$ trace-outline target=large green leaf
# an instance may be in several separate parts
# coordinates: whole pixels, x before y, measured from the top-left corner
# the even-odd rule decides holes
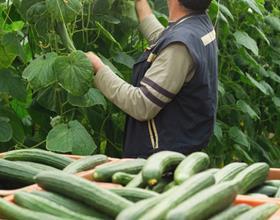
[[[105,110],[107,106],[107,103],[104,97],[100,91],[94,88],[91,88],[84,96],[80,97],[74,96],[70,94],[69,93],[68,99],[70,104],[74,106],[81,107],[91,107],[97,105],[101,105]]]
[[[215,137],[217,138],[219,142],[222,142],[223,136],[223,131],[220,123],[218,121],[216,124],[215,122],[214,133]]]
[[[2,38],[1,42],[4,46],[7,53],[12,54],[13,54],[20,57],[23,61],[25,58],[25,56],[23,48],[21,44],[21,38],[16,31],[12,31],[14,32],[9,32],[5,34]]]
[[[280,98],[278,97],[273,97],[272,100],[276,107],[279,108],[280,111]]]
[[[15,139],[17,143],[18,142],[23,143],[25,138],[25,132],[24,127],[21,120],[12,110],[7,108],[2,108],[4,109],[0,109],[0,116],[3,117],[8,118],[9,120],[9,124],[11,125],[13,133],[13,139]]]
[[[248,35],[248,33],[242,31],[238,31],[234,33],[234,37],[235,37],[237,43],[252,51],[257,57],[259,53],[259,51],[256,41]]]
[[[39,2],[45,1],[43,0],[13,0],[13,3],[16,7],[18,11],[24,19],[26,18],[26,14],[29,8],[35,4]]]
[[[26,99],[26,95],[27,95],[24,83],[22,79],[18,76],[14,74],[8,69],[0,69],[0,92],[7,93],[13,97],[19,100],[23,101]]]
[[[219,4],[219,8],[222,13],[228,17],[233,21],[234,21],[234,18],[232,14],[228,8],[224,5],[223,4]]]
[[[17,32],[7,32],[9,33],[5,33],[2,37],[0,34],[0,67],[8,68],[13,62],[18,55],[23,61],[25,59],[25,55],[22,47],[20,41],[19,37],[17,34]]]
[[[0,142],[7,142],[11,139],[13,135],[13,131],[11,126],[9,122],[9,119],[4,117],[0,117]]]
[[[270,44],[270,42],[268,38],[264,32],[264,31],[257,27],[258,26],[253,25],[252,26],[259,34],[264,41],[265,39],[265,41],[269,46]]]
[[[93,70],[92,65],[88,59],[83,52],[79,51],[74,51],[68,56],[63,56],[57,58],[54,64],[54,70],[56,74],[58,80],[60,84],[64,89],[70,93],[75,96],[82,96],[88,92],[89,88],[92,87],[93,79]]]
[[[82,4],[80,0],[46,0],[46,4],[49,12],[55,19],[59,21],[63,21],[67,23],[69,22],[73,22],[78,14],[80,14],[82,8]]]
[[[266,87],[260,83],[251,76],[248,74],[246,74],[246,75],[253,85],[260,90],[263,94],[268,95],[269,95],[269,92],[268,92]]]
[[[267,71],[269,77],[273,80],[278,83],[280,83],[280,76],[274,72],[272,71]]]
[[[252,9],[259,14],[262,15],[262,13],[259,7],[257,2],[254,0],[241,0],[244,2]]]
[[[246,150],[243,149],[240,145],[236,144],[235,143],[234,148],[239,158],[243,161],[247,163],[254,163],[255,161],[253,159]]]
[[[260,118],[257,113],[253,110],[251,106],[246,103],[246,102],[242,100],[238,100],[236,104],[240,109],[242,111],[245,113],[246,113],[253,119],[260,119]]]
[[[267,16],[266,18],[265,16],[265,21],[275,30],[279,32],[280,32],[280,21],[279,17],[271,16]]]
[[[249,148],[250,146],[250,145],[247,135],[242,132],[244,131],[241,131],[238,127],[234,126],[235,127],[231,127],[229,131],[229,135],[232,140],[236,143],[246,147]]]
[[[120,44],[108,30],[106,30],[106,29],[101,23],[96,21],[95,23],[97,27],[99,32],[100,32],[102,36],[111,42],[117,45],[119,48],[120,49],[122,50],[122,46]]]
[[[55,73],[53,70],[53,67],[55,60],[56,62],[57,54],[52,52],[39,57],[32,61],[23,72],[23,78],[25,78],[29,82],[31,86],[34,90],[38,90],[42,88],[46,87],[53,83],[57,81]]]
[[[48,16],[47,9],[45,2],[37,2],[37,3],[31,6],[27,11],[27,21],[32,24],[35,23],[43,17],[45,17],[47,14]]]
[[[132,69],[135,62],[135,60],[130,56],[126,53],[125,52],[121,52],[119,53],[115,56],[113,58],[115,62],[122,64],[126,66],[131,69]]]
[[[274,96],[275,93],[273,88],[272,88],[270,84],[269,84],[265,81],[262,80],[260,83],[260,85],[262,85],[266,90],[269,95]]]
[[[43,107],[51,111],[59,113],[61,110],[61,105],[67,101],[67,95],[65,91],[60,87],[57,85],[52,85],[54,86],[50,86],[38,92],[38,96],[36,97],[36,101]]]
[[[110,60],[100,54],[98,54],[104,64],[110,67],[112,71],[118,75],[118,76],[123,77],[122,73],[114,66]]]
[[[92,138],[83,125],[82,125],[77,121],[70,121],[69,123],[65,124],[60,124],[53,128],[49,133],[47,137],[47,143],[46,141],[47,146],[46,146],[48,150],[63,153],[67,153],[72,152],[73,154],[82,155],[87,155],[91,154],[95,151],[97,147]]]
[[[0,44],[0,68],[3,67],[1,68],[6,68],[10,67],[10,66],[16,57],[16,55],[8,52],[3,45]]]

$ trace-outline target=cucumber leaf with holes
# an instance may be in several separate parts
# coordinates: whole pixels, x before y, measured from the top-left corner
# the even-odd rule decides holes
[[[56,53],[52,52],[39,57],[31,62],[24,71],[23,74],[23,78],[27,80],[30,84],[33,89],[36,90],[46,87],[57,81],[55,73],[53,70],[53,66],[56,59],[58,57]]]
[[[62,56],[57,58],[54,64],[54,70],[58,80],[61,86],[67,91],[71,94],[75,96],[82,96],[87,93],[92,85],[93,77],[93,72],[92,65],[88,59],[82,51],[75,51],[67,56]]]

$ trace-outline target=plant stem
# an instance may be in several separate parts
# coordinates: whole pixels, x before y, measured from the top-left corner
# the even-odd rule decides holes
[[[62,42],[66,49],[70,52],[75,51],[76,49],[70,36],[66,27],[65,23],[61,22],[57,22],[56,27],[56,31],[60,37],[62,41]]]

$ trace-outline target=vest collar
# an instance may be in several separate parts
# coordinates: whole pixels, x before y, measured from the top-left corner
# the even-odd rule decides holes
[[[184,16],[175,22],[169,22],[169,24],[167,28],[170,28],[176,26],[181,23],[184,22],[184,21],[189,19],[197,15],[202,15],[206,13],[204,12],[193,12],[188,15]]]

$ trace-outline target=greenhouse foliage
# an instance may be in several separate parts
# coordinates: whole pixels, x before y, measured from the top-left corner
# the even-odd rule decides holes
[[[138,24],[134,8],[134,1],[122,0],[0,0],[0,147],[0,151],[24,148],[46,148],[51,151],[84,155],[100,152],[116,157],[121,155],[121,151],[125,116],[122,112],[106,100],[102,94],[93,86],[92,68],[82,51],[93,51],[102,57],[103,61],[108,65],[120,76],[129,81],[131,76],[131,70],[134,62],[147,45],[137,28]],[[280,167],[280,24],[280,4],[278,0],[238,0],[229,1],[222,0],[213,2],[209,12],[217,31],[219,42],[219,108],[214,137],[206,150],[212,158],[212,162],[218,166],[234,161],[241,160],[250,163],[257,161],[264,161],[275,167]],[[157,17],[164,25],[168,25],[165,6],[162,0],[151,1]]]

